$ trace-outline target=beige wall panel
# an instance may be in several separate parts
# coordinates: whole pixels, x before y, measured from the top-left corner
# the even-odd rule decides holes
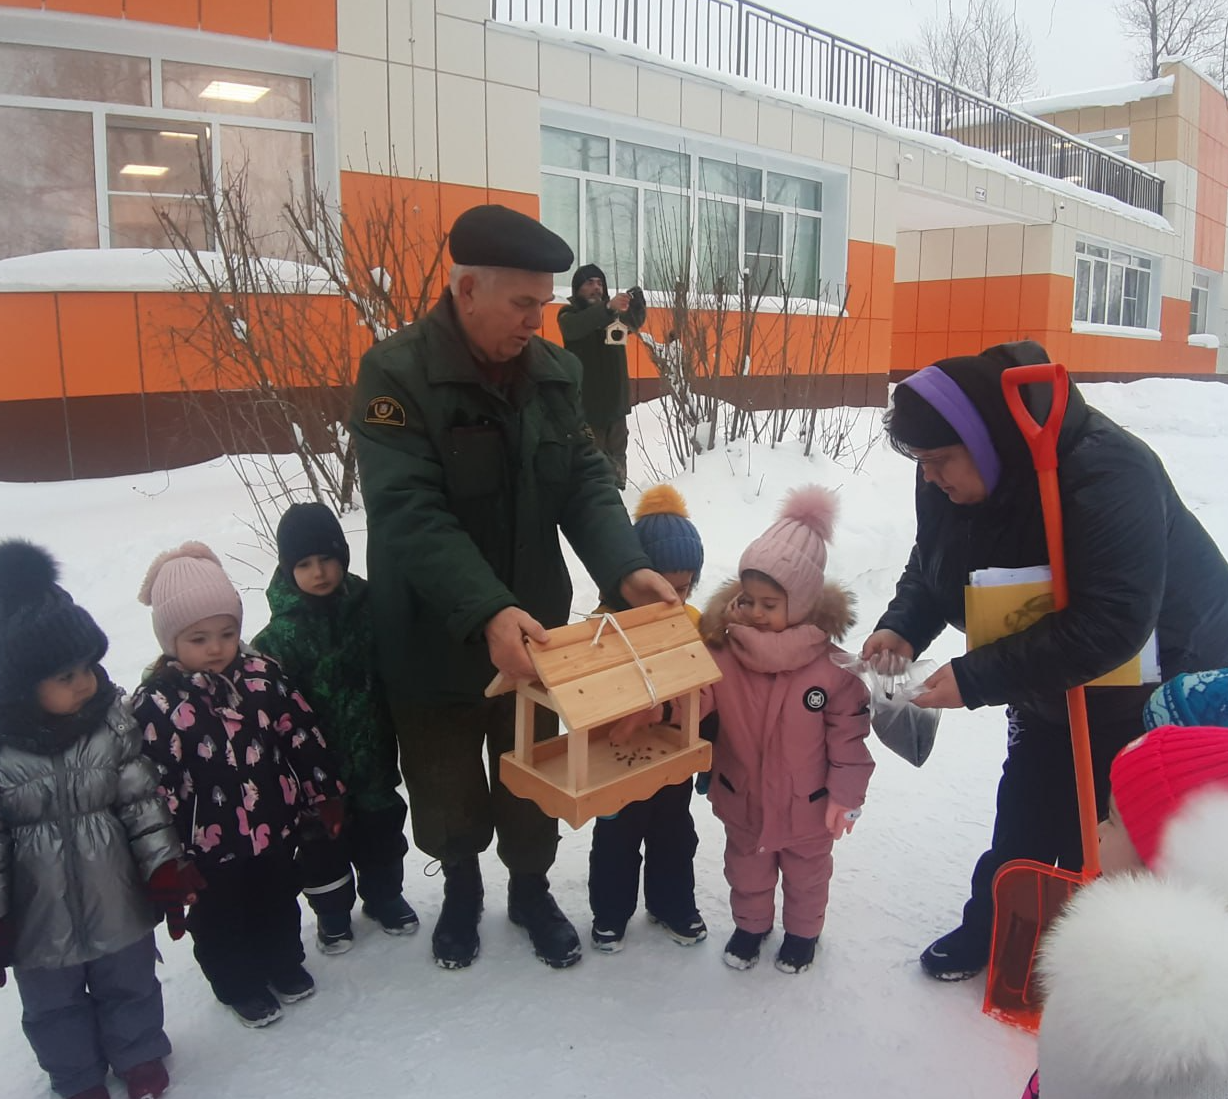
[[[588,106],[590,85],[590,55],[585,51],[542,42],[539,51],[539,86],[542,97]]]
[[[894,246],[896,238],[896,228],[898,217],[898,182],[893,178],[877,175],[875,184],[874,243]]]
[[[359,171],[390,172],[387,67],[384,62],[339,53],[337,61],[338,87],[338,141],[341,168]]]
[[[950,229],[927,230],[919,235],[921,239],[919,273],[920,281],[949,280],[952,276],[952,265],[954,232]]]
[[[506,190],[537,193],[540,181],[539,165],[541,161],[538,95],[534,91],[510,87],[500,87],[488,90],[486,105],[488,142],[486,150],[488,186]]]
[[[877,171],[877,134],[873,131],[858,127],[853,129],[853,140],[851,165],[858,170],[872,172]]]
[[[485,74],[485,40],[484,29],[481,24],[439,15],[435,25],[436,55],[436,66],[439,72],[482,79]]]
[[[853,148],[853,129],[846,124],[827,118],[824,124],[824,137],[823,160],[827,163],[844,167],[850,167],[852,162]]]
[[[437,77],[437,94],[439,177],[442,182],[479,186],[487,186],[486,161],[486,86],[483,81],[440,72]]]
[[[791,139],[791,152],[818,161],[824,160],[824,119],[811,111],[794,110],[793,117]]]
[[[486,28],[486,77],[490,82],[536,91],[538,87],[539,64],[538,55],[538,42],[520,35],[503,32],[488,24]]]
[[[599,56],[592,56],[590,72],[590,100],[593,107],[632,116],[636,114],[638,103],[638,80],[636,66],[624,62]]]
[[[1017,275],[1022,273],[1023,261],[1023,226],[1018,224],[990,225],[988,231],[986,270],[986,276]]]
[[[913,282],[919,279],[921,241],[921,234],[915,230],[897,233],[895,259],[895,282]]]
[[[433,0],[389,0],[388,11],[388,56],[390,60],[415,66],[420,68],[433,69],[435,65],[435,8]]]
[[[732,139],[753,144],[757,142],[758,132],[758,99],[751,96],[722,90],[722,106],[721,135]]]
[[[337,0],[337,52],[383,60],[387,55],[386,14],[386,0]]]
[[[953,232],[952,279],[984,278],[986,272],[988,237],[988,226],[983,226],[956,227]]]
[[[758,112],[758,127],[757,142],[761,147],[786,152],[791,151],[792,131],[792,111],[788,108],[765,102],[760,102]]]
[[[677,127],[681,125],[682,95],[682,82],[679,77],[647,67],[640,67],[638,74],[638,111],[639,117]]]
[[[688,79],[682,81],[681,92],[681,124],[683,128],[718,136],[721,131],[721,90],[716,86]]]

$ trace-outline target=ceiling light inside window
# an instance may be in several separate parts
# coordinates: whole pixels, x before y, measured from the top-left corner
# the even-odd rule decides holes
[[[174,131],[159,131],[159,136],[164,138],[190,140],[198,140],[199,135],[195,133]]]
[[[255,85],[234,82],[215,80],[208,84],[199,94],[200,98],[237,102],[250,104],[259,101],[270,89],[266,86]]]
[[[1115,135],[1115,140],[1120,141],[1124,141],[1126,136],[1124,133],[1119,133]]]
[[[170,169],[166,166],[135,164],[131,163],[124,166],[120,171],[121,175],[156,178],[166,175]]]

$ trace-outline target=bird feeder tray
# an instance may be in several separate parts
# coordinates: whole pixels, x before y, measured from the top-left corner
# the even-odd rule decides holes
[[[599,617],[550,630],[547,642],[528,642],[528,653],[538,676],[531,681],[513,681],[499,674],[486,690],[487,697],[516,692],[515,748],[500,758],[500,778],[513,794],[533,800],[543,811],[577,828],[592,817],[614,814],[628,804],[648,798],[665,786],[684,782],[691,774],[711,768],[711,745],[699,737],[699,689],[721,679],[720,672],[684,608],[663,603]],[[611,723],[669,700],[676,725],[655,725],[636,731],[626,743],[611,745],[608,734]],[[534,740],[534,718],[537,705],[557,712],[564,734],[541,741]]]

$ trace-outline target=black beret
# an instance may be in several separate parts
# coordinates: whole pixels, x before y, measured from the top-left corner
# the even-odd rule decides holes
[[[536,272],[558,273],[570,270],[574,260],[573,251],[563,239],[534,219],[504,206],[491,204],[473,207],[461,214],[454,224],[449,237],[449,247],[452,258],[456,263],[469,266],[504,267]]]

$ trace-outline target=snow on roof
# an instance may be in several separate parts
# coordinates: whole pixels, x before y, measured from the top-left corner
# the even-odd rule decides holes
[[[0,260],[0,292],[35,291],[165,291],[182,290],[196,284],[196,279],[189,278],[177,254],[171,250],[137,249],[79,249],[47,252]],[[323,269],[283,260],[266,259],[261,261],[267,271],[281,288],[308,293],[333,292]],[[215,253],[200,253],[202,259],[217,264],[219,260]],[[224,279],[220,266],[217,277]]]
[[[933,153],[944,153],[955,159],[1020,180],[1025,184],[1039,186],[1053,193],[1103,209],[1124,218],[1167,233],[1174,233],[1173,227],[1163,216],[1069,182],[1024,168],[1000,156],[959,142],[951,138],[897,126],[860,109],[801,95],[778,91],[749,79],[694,65],[666,59],[659,54],[615,38],[538,24],[496,22],[489,25],[500,30],[569,46],[578,46],[663,69],[671,73],[709,82],[758,99],[768,99],[824,115],[841,118],[850,123],[910,143],[927,147]]]
[[[1106,107],[1121,106],[1151,98],[1163,97],[1172,93],[1176,79],[1170,75],[1152,80],[1111,86],[1016,102],[1013,109],[1032,115],[1044,115],[1087,107]]]

